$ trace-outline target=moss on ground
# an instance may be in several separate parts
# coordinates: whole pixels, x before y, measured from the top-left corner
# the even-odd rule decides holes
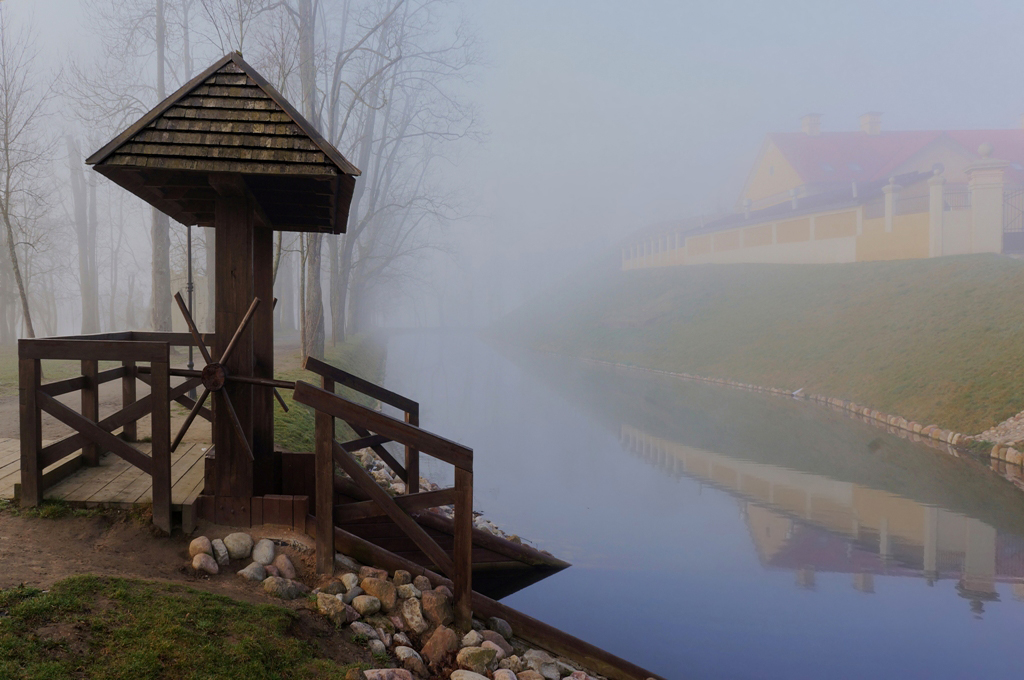
[[[287,608],[266,604],[250,604],[176,585],[81,575],[57,583],[47,592],[24,586],[0,591],[0,678],[57,678],[80,677],[120,679],[159,678],[343,678],[347,669],[359,664],[343,666],[329,659],[318,658],[313,645],[293,635],[298,615]]]
[[[502,321],[495,333],[537,349],[649,367],[726,378],[768,386],[805,390],[850,400],[925,423],[974,434],[1024,410],[1024,262],[989,254],[922,260],[828,265],[711,265],[619,272],[609,263],[572,280],[568,285]]]

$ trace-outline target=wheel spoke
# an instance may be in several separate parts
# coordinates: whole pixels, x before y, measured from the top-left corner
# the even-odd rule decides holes
[[[219,363],[223,364],[227,362],[238,341],[248,325],[260,302],[259,297],[254,299],[245,315],[227,346],[220,359]]]
[[[174,452],[186,433],[193,421],[200,411],[210,391],[204,388],[203,393],[195,403],[187,416],[185,421],[176,436],[171,446],[171,452]]]
[[[284,411],[289,413],[289,409],[280,393],[277,388],[273,388],[274,395]]]
[[[226,391],[222,390],[221,394],[223,398],[223,402],[226,406],[232,424],[240,442],[243,446],[250,459],[254,461],[254,457],[237,414],[229,397]]]
[[[213,363],[212,359],[190,314],[180,292],[177,292],[174,297],[186,322],[190,332],[207,364]]]

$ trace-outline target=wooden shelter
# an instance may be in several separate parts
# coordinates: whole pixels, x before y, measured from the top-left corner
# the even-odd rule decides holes
[[[87,159],[99,172],[183,224],[215,228],[217,261],[215,296],[216,331],[212,355],[200,344],[205,360],[203,402],[208,392],[214,392],[215,468],[207,491],[240,515],[250,497],[281,493],[280,464],[274,461],[273,388],[236,378],[273,379],[272,231],[344,233],[355,179],[359,172],[300,115],[281,94],[235,52],[223,57]],[[242,332],[251,319],[252,333]]]
[[[215,332],[200,333],[179,294],[176,298],[190,333],[130,332],[19,340],[20,450],[20,504],[33,507],[83,465],[95,470],[109,452],[134,473],[114,500],[143,498],[148,476],[154,524],[168,533],[172,528],[172,491],[187,487],[181,507],[183,529],[191,532],[196,516],[227,525],[287,524],[316,537],[317,572],[333,574],[335,549],[364,561],[423,575],[454,593],[456,625],[468,631],[473,610],[512,621],[519,635],[590,662],[610,677],[642,680],[651,674],[473,591],[474,572],[480,572],[487,594],[502,596],[570,565],[546,553],[473,528],[473,450],[419,428],[419,403],[310,357],[304,366],[321,385],[275,380],[273,353],[272,231],[344,233],[357,170],[236,52],[223,57],[87,159],[97,171],[181,223],[215,229]],[[294,400],[315,410],[315,453],[275,451],[273,401],[278,389],[294,389]],[[196,461],[174,450],[196,416],[213,420],[213,446],[204,459],[202,480],[195,481]],[[354,451],[370,447],[406,486],[405,494],[392,496],[355,460]],[[421,489],[418,460],[421,452],[454,466],[453,488]],[[44,384],[42,360],[81,360],[82,375]],[[339,383],[401,411],[403,418],[394,418],[334,394]],[[103,418],[99,410],[99,385],[117,380],[122,381],[122,409]],[[197,346],[207,365],[200,371],[172,366],[172,346]],[[76,433],[50,444],[42,440],[41,419],[44,411],[72,428]],[[186,405],[191,411],[172,442],[170,402]],[[136,421],[152,413],[151,446],[137,446]],[[358,438],[340,444],[335,437],[335,421],[347,422]],[[98,472],[89,483],[90,503],[107,503],[92,493],[106,478]],[[80,412],[57,399],[81,391]],[[405,447],[401,463],[383,445],[391,441]],[[137,399],[136,382],[148,383],[151,394]],[[451,517],[428,510],[452,505]],[[202,395],[193,401],[187,393],[202,385]],[[213,393],[212,412],[203,405]],[[101,371],[100,362],[117,362]]]

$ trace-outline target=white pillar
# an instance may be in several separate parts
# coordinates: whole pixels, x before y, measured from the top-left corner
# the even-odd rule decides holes
[[[896,184],[894,177],[890,177],[889,185],[883,186],[885,215],[885,232],[892,232],[893,228],[893,221],[896,204],[901,186]]]
[[[1009,162],[988,158],[992,151],[992,146],[986,143],[981,145],[978,150],[981,159],[965,168],[969,178],[969,189],[971,193],[971,253],[1002,253],[1004,169],[1009,166]]]
[[[929,191],[929,257],[938,257],[943,254],[942,235],[944,212],[944,190],[945,178],[938,174],[928,179]]]

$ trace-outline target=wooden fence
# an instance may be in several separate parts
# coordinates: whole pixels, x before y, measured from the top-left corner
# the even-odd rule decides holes
[[[200,384],[199,378],[188,378],[172,388],[170,376],[178,371],[170,368],[170,347],[192,345],[192,337],[186,333],[121,332],[68,337],[19,340],[19,380],[21,447],[21,503],[25,508],[40,505],[47,487],[59,481],[63,473],[44,475],[45,469],[82,450],[81,463],[96,466],[102,453],[110,451],[152,477],[153,524],[169,533],[171,529],[170,402],[175,401],[187,406],[194,404],[186,394]],[[102,420],[99,416],[99,385],[120,379],[122,383],[122,409]],[[44,360],[79,360],[82,375],[44,384],[42,366]],[[74,434],[43,448],[41,425],[43,411],[75,430]],[[138,438],[137,421],[150,413],[152,417],[151,436],[152,448],[150,456],[129,444]],[[59,401],[56,397],[76,391],[81,393],[80,413]],[[151,394],[141,399],[136,399],[136,379],[148,383]],[[102,371],[98,368],[101,361],[118,362],[119,366]],[[206,334],[202,339],[208,344],[213,342],[213,334]],[[113,434],[120,427],[120,437]]]
[[[321,389],[299,380],[295,385],[294,400],[316,410],[315,458],[317,571],[333,574],[335,523],[370,517],[388,516],[453,583],[454,591],[456,626],[469,630],[472,616],[472,553],[473,451],[418,427],[418,405],[414,402],[311,358],[305,367],[321,375]],[[411,514],[419,509],[454,504],[454,546],[451,556],[437,544]],[[394,472],[406,482],[407,494],[394,498],[378,484],[353,456],[352,452],[370,446]],[[419,489],[418,456],[422,452],[455,467],[455,487],[422,493]],[[334,394],[335,384],[344,384],[403,410],[406,419],[398,420]],[[335,463],[369,497],[370,501],[334,505]],[[335,418],[348,424],[360,438],[341,444],[335,440]],[[406,465],[402,466],[384,449],[383,444],[392,441],[405,445]]]

